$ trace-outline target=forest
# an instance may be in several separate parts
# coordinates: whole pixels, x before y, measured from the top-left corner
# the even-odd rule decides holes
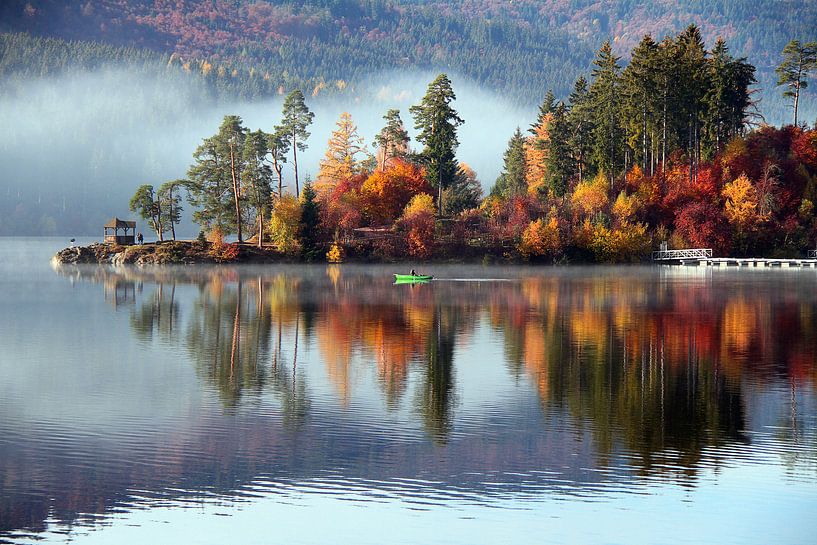
[[[167,65],[203,80],[220,92],[248,98],[288,93],[297,87],[312,95],[352,91],[373,74],[398,69],[434,70],[460,75],[522,103],[540,101],[549,88],[560,98],[570,93],[570,83],[590,67],[594,53],[604,39],[609,39],[616,53],[626,60],[642,35],[651,34],[658,40],[681,31],[688,23],[695,23],[710,46],[720,36],[729,40],[736,54],[754,59],[764,94],[763,113],[775,124],[782,118],[782,108],[773,91],[777,54],[792,37],[806,41],[814,39],[817,5],[805,0],[784,0],[772,2],[737,2],[730,0],[646,2],[631,0],[519,0],[512,3],[496,0],[470,0],[466,2],[387,0],[298,0],[237,2],[233,0],[140,1],[50,0],[9,0],[0,4],[0,32],[19,33],[49,40],[18,42],[0,55],[0,71],[6,78],[26,74],[38,77],[115,60],[131,59],[141,70],[151,52],[157,61],[152,69],[164,69]]]
[[[247,129],[239,116],[227,115],[215,135],[204,139],[196,150],[186,179],[138,187],[130,208],[148,221],[160,238],[178,222],[186,193],[203,240],[209,237],[216,260],[234,260],[243,241],[272,245],[280,252],[310,260],[482,259],[557,262],[637,262],[665,240],[672,248],[711,247],[717,255],[799,256],[817,242],[814,202],[817,197],[817,132],[796,118],[799,93],[817,67],[817,43],[790,42],[777,71],[782,91],[793,107],[793,123],[779,128],[760,124],[751,92],[756,70],[745,58],[733,56],[723,39],[707,50],[698,26],[691,25],[676,36],[657,41],[646,34],[631,53],[631,61],[623,68],[608,41],[599,48],[590,74],[578,78],[565,102],[548,93],[530,127],[515,130],[504,153],[504,168],[487,197],[472,168],[456,159],[459,127],[466,123],[454,108],[456,94],[446,73],[431,82],[422,101],[408,109],[417,135],[412,144],[399,110],[388,110],[371,154],[348,112],[340,116],[315,179],[299,178],[298,155],[306,149],[313,115],[299,89],[288,94],[279,123],[269,131]],[[283,164],[290,160],[295,176],[284,183]],[[239,244],[224,242],[234,234]]]

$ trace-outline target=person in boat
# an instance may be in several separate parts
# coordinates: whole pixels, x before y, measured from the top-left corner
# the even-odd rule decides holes
[[[417,275],[414,269],[412,269],[410,273],[411,276],[417,276]]]

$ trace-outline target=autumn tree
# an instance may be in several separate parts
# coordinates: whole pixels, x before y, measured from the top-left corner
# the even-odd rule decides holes
[[[317,186],[320,192],[336,184],[340,180],[349,178],[362,170],[362,166],[357,156],[361,155],[368,156],[363,138],[358,134],[357,128],[353,122],[351,116],[348,112],[343,112],[336,124],[337,128],[331,133],[324,159],[320,163]]]
[[[280,251],[284,253],[296,253],[300,248],[299,232],[301,220],[301,206],[299,201],[295,196],[287,194],[281,197],[272,211],[269,226],[270,238]]]
[[[745,174],[741,174],[738,178],[724,186],[722,193],[725,201],[724,208],[724,215],[735,228],[735,244],[741,252],[745,252],[747,248],[747,232],[756,219],[758,205],[756,189]]]
[[[808,77],[811,72],[817,69],[817,42],[809,42],[804,44],[797,40],[792,40],[782,49],[783,60],[776,70],[778,77],[777,86],[786,86],[782,96],[792,99],[793,115],[793,125],[797,126],[800,94],[802,89],[806,88],[808,84]]]
[[[434,224],[434,207],[433,198],[427,194],[419,194],[414,196],[405,209],[401,218],[401,223],[406,233],[406,239],[409,255],[420,258],[427,258],[431,256],[433,250],[435,225]]]
[[[389,161],[394,158],[405,158],[409,151],[408,145],[410,139],[401,118],[399,109],[389,109],[383,118],[387,123],[374,138],[373,146],[377,149],[377,159],[378,165],[381,170],[385,169]]]
[[[366,214],[375,225],[383,225],[392,223],[397,219],[414,196],[422,193],[427,194],[431,192],[431,188],[427,181],[421,168],[407,161],[400,159],[394,159],[385,170],[377,170],[368,176],[362,186],[361,191]]]
[[[281,124],[274,130],[286,135],[293,157],[293,166],[295,178],[295,194],[300,196],[299,176],[297,158],[298,149],[303,152],[307,149],[306,140],[311,136],[307,129],[312,122],[315,115],[306,107],[304,96],[300,90],[296,89],[288,94],[284,101]]]
[[[456,97],[447,74],[440,74],[429,86],[425,95],[419,104],[411,107],[410,111],[415,119],[415,127],[419,132],[416,139],[425,146],[420,154],[426,167],[426,175],[430,184],[437,189],[437,205],[439,215],[443,212],[442,193],[454,180],[459,168],[454,154],[459,143],[457,137],[457,127],[464,123],[450,104]]]

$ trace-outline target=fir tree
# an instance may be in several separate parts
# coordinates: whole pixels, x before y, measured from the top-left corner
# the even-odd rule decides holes
[[[621,167],[623,152],[623,133],[620,123],[620,69],[618,63],[619,58],[614,55],[609,40],[604,42],[594,62],[595,68],[592,73],[593,79],[589,92],[593,118],[594,130],[592,148],[595,161],[598,167],[608,174],[611,188],[617,172]]]
[[[524,195],[527,191],[526,178],[525,139],[519,127],[518,127],[508,142],[508,146],[504,154],[504,167],[502,172],[499,176],[491,193],[507,198],[517,195]]]
[[[567,192],[568,182],[574,172],[574,164],[570,152],[570,129],[566,106],[560,101],[554,108],[549,128],[549,138],[547,142],[547,149],[546,162],[547,170],[546,179],[547,185],[556,196],[562,196]]]
[[[316,194],[308,178],[300,197],[301,213],[299,228],[303,255],[309,260],[313,259],[318,249],[319,234],[320,212],[319,205],[316,199]]]
[[[425,146],[421,154],[423,161],[426,165],[427,178],[430,184],[438,190],[438,211],[441,215],[443,210],[442,193],[457,177],[458,165],[455,156],[455,152],[458,145],[457,127],[464,123],[450,104],[456,98],[449,79],[446,74],[440,74],[429,86],[425,95],[419,105],[412,106],[410,110],[415,119],[415,127],[419,132],[416,139]]]
[[[571,133],[569,139],[570,147],[578,176],[579,183],[583,180],[586,165],[592,139],[593,128],[592,123],[592,113],[587,83],[584,77],[580,76],[576,81],[569,98],[568,119]]]

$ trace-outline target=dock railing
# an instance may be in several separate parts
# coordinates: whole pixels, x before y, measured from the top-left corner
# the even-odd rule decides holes
[[[817,249],[813,250],[808,250],[808,258],[811,259],[817,259]]]
[[[652,260],[654,261],[696,259],[703,259],[712,258],[712,249],[674,249],[672,250],[661,250],[652,252]]]

